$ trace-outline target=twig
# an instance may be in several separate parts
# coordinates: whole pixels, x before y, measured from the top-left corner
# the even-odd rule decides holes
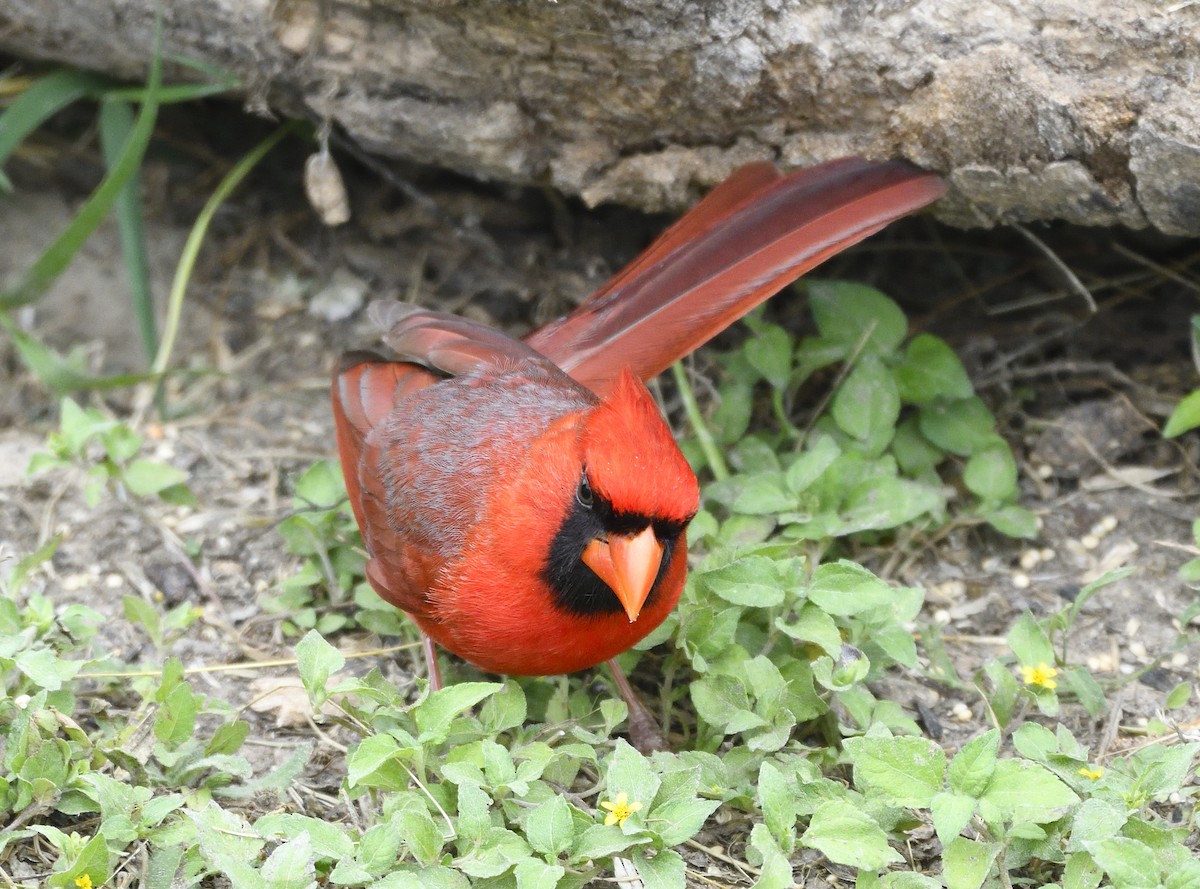
[[[1010,223],[1012,228],[1033,244],[1064,276],[1072,287],[1084,300],[1091,314],[1095,314],[1099,310],[1091,293],[1075,274],[1047,244],[1025,227],[1017,223]]]

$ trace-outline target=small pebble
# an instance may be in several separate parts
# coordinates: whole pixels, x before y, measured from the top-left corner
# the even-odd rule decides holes
[[[1136,636],[1140,629],[1140,619],[1136,617],[1130,617],[1126,623],[1124,632],[1126,636],[1131,638]]]
[[[1111,653],[1106,652],[1095,655],[1088,656],[1086,659],[1086,664],[1090,672],[1095,673],[1109,673],[1114,671],[1115,667],[1115,663]]]
[[[1130,675],[1136,670],[1135,665],[1123,663],[1121,663],[1119,668],[1119,672],[1123,675]]]
[[[1017,572],[1012,575],[1012,585],[1018,589],[1025,589],[1029,587],[1031,582],[1029,576],[1021,572]]]
[[[1170,659],[1169,663],[1174,668],[1182,668],[1186,666],[1188,661],[1187,655],[1183,652],[1176,652]]]
[[[935,623],[942,624],[947,624],[951,621],[951,616],[948,610],[944,609],[937,609],[933,616]]]
[[[1109,533],[1117,527],[1118,521],[1116,517],[1112,515],[1107,515],[1098,523],[1105,533]]]
[[[65,576],[62,580],[62,587],[65,591],[72,592],[78,591],[88,585],[93,580],[88,573],[76,573]]]
[[[1039,554],[1041,561],[1046,562],[1054,560],[1056,558],[1057,554],[1054,549],[1048,547],[1042,549]]]
[[[954,704],[952,708],[952,714],[954,718],[961,722],[968,722],[973,718],[973,714],[970,708],[960,700]]]
[[[1090,533],[1083,536],[1080,540],[1081,545],[1088,550],[1093,550],[1098,547],[1100,541],[1098,537]]]
[[[1020,567],[1025,571],[1029,571],[1036,567],[1041,560],[1041,554],[1039,550],[1033,549],[1027,549],[1021,553],[1019,560]]]
[[[1037,477],[1044,480],[1050,478],[1053,474],[1053,468],[1047,464],[1040,464],[1035,469],[1035,473]]]
[[[1128,648],[1133,655],[1143,661],[1147,659],[1147,650],[1145,644],[1138,640],[1134,640],[1129,643]]]
[[[105,586],[109,589],[116,589],[120,587],[124,584],[124,579],[120,574],[114,573],[106,575],[105,582]]]

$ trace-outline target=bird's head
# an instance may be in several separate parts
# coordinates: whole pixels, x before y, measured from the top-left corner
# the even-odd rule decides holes
[[[624,612],[634,622],[670,563],[687,525],[699,507],[698,483],[647,389],[631,372],[624,370],[609,395],[585,417],[580,432],[581,467],[569,510],[552,544],[547,576],[563,608],[582,615]]]

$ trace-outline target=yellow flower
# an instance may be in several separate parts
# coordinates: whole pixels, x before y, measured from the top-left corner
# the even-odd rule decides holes
[[[1036,686],[1052,690],[1058,686],[1054,678],[1058,673],[1057,669],[1041,661],[1037,667],[1021,666],[1021,671],[1024,684]]]
[[[1079,768],[1078,773],[1082,776],[1092,780],[1098,780],[1104,775],[1104,769],[1099,766],[1093,769],[1086,766]]]
[[[617,825],[621,827],[629,816],[643,808],[643,804],[639,802],[629,802],[627,793],[622,791],[611,801],[607,800],[600,803],[601,807],[609,812],[604,821],[606,826]]]
[[[74,881],[75,886],[79,889],[93,889],[92,880],[88,874],[83,874],[76,877]]]

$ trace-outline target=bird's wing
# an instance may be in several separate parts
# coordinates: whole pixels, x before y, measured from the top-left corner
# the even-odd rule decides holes
[[[453,376],[462,376],[492,365],[500,366],[507,363],[528,361],[545,362],[545,358],[531,347],[495,329],[459,316],[427,310],[408,303],[389,301],[379,301],[371,304],[368,310],[370,317],[384,332],[382,340],[405,360],[415,362]]]
[[[765,163],[740,169],[659,238],[648,250],[568,316],[535,331],[524,343],[551,360],[579,382],[603,396],[626,365],[643,379],[651,378],[685,356],[809,269],[895,220],[939,198],[946,189],[942,179],[901,162],[873,162],[847,157],[782,177]]]

